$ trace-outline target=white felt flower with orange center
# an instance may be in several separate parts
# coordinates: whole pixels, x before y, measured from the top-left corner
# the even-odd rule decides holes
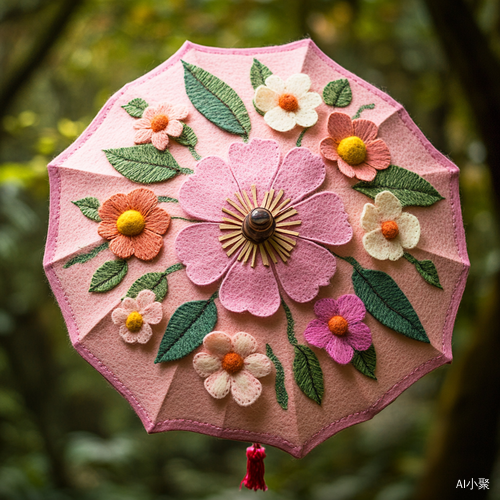
[[[311,81],[307,74],[294,74],[284,82],[279,76],[271,75],[265,80],[265,84],[258,87],[255,92],[254,100],[256,107],[264,113],[264,119],[271,128],[280,132],[286,132],[292,129],[297,125],[304,127],[311,127],[317,122],[318,116],[315,110],[322,102],[320,95],[314,92],[309,92]]]
[[[142,290],[135,299],[127,296],[123,301],[121,307],[116,308],[112,314],[112,319],[115,324],[119,326],[119,332],[125,342],[132,343],[139,343],[144,344],[148,342],[152,335],[152,331],[151,324],[157,324],[161,321],[163,312],[161,304],[155,301],[155,293],[150,290]]]
[[[210,395],[218,400],[224,398],[230,391],[235,401],[241,406],[248,406],[254,403],[262,393],[262,385],[258,379],[271,374],[272,364],[268,357],[257,352],[257,343],[254,337],[244,332],[240,332],[231,337],[224,332],[216,331],[205,336],[203,343],[207,352],[198,353],[193,360],[194,369],[205,380],[204,385]]]
[[[389,191],[384,191],[375,196],[375,204],[365,204],[361,217],[361,226],[367,232],[363,238],[363,244],[366,251],[373,257],[380,260],[397,260],[403,256],[405,249],[412,249],[418,244],[420,236],[420,225],[418,219],[413,215],[402,211],[402,206],[398,198]]]
[[[174,137],[179,137],[183,131],[183,125],[179,120],[185,119],[188,114],[188,108],[184,106],[174,105],[167,103],[162,103],[156,106],[150,106],[145,109],[142,118],[136,121],[134,127],[137,131],[134,138],[134,143],[139,144],[151,143],[159,150],[165,150],[169,143],[169,136]]]

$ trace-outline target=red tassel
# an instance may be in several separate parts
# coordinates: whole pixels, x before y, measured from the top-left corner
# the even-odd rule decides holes
[[[246,475],[240,484],[240,490],[243,485],[247,488],[255,491],[260,490],[267,491],[267,485],[265,484],[264,475],[265,470],[264,463],[264,458],[266,457],[265,448],[258,443],[255,443],[246,449],[247,463],[247,471]]]

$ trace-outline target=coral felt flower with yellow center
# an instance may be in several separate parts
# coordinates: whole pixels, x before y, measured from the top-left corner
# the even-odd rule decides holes
[[[327,125],[329,136],[320,142],[320,152],[326,158],[337,163],[339,170],[345,175],[351,178],[355,177],[364,181],[370,181],[374,179],[378,170],[386,169],[390,164],[390,152],[384,141],[376,138],[378,133],[378,127],[372,121],[361,119],[353,120],[345,113],[334,112],[329,116]]]
[[[165,234],[170,224],[170,216],[166,211],[158,207],[158,199],[154,192],[145,188],[139,188],[127,194],[115,194],[103,203],[98,212],[102,220],[98,227],[98,235],[110,241],[109,249],[119,258],[126,259],[134,255],[141,260],[148,261],[157,256],[163,245],[163,234]]]
[[[128,297],[124,299],[120,307],[116,308],[112,314],[112,319],[115,324],[120,326],[119,332],[125,342],[132,343],[139,343],[144,344],[148,342],[152,335],[151,324],[158,324],[162,318],[162,308],[160,303],[155,301],[155,294],[150,290],[142,290],[135,299]]]
[[[169,136],[178,137],[183,133],[183,125],[179,120],[185,119],[188,114],[188,108],[184,106],[174,105],[167,103],[162,103],[156,106],[150,106],[146,108],[141,118],[135,122],[134,127],[137,131],[134,138],[136,144],[152,143],[158,150],[165,150],[169,143]]]
[[[314,92],[309,92],[311,81],[307,74],[294,74],[284,82],[279,76],[271,75],[265,80],[265,84],[258,87],[255,92],[254,100],[256,107],[264,113],[264,119],[269,126],[275,130],[281,132],[289,131],[297,125],[304,127],[311,127],[317,122],[318,116],[315,110],[322,102],[320,95]]]
[[[380,260],[397,260],[403,256],[405,249],[412,249],[417,245],[420,237],[420,223],[414,215],[402,211],[402,206],[398,198],[389,191],[384,191],[375,196],[375,204],[365,204],[361,217],[361,226],[367,232],[363,238],[363,244],[366,251],[373,257]]]
[[[262,385],[258,379],[271,374],[272,364],[268,357],[263,354],[256,353],[257,343],[254,337],[244,332],[240,332],[231,337],[223,332],[216,331],[209,334],[202,341],[207,352],[198,353],[193,360],[194,369],[205,380],[204,385],[211,396],[217,399],[222,399],[231,391],[232,397],[241,406],[248,406],[254,403],[262,393]]]

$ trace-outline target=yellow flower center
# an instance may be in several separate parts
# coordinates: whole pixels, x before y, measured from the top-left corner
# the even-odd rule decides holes
[[[385,238],[390,240],[395,238],[397,237],[399,233],[399,229],[397,223],[394,221],[387,221],[382,224],[381,229],[382,229],[382,233]]]
[[[331,333],[338,336],[342,336],[346,334],[348,330],[348,323],[346,319],[341,316],[334,316],[329,320],[328,325],[329,329]]]
[[[239,371],[243,368],[244,361],[242,357],[238,354],[234,352],[228,352],[224,357],[222,361],[222,368],[226,371],[231,374],[235,373]]]
[[[128,315],[126,322],[126,326],[129,331],[134,333],[138,332],[141,328],[143,324],[143,318],[141,314],[137,312],[134,311]]]
[[[124,235],[129,236],[135,236],[139,234],[144,230],[145,224],[145,220],[142,214],[135,210],[129,210],[124,212],[118,217],[116,225],[119,232]]]
[[[169,120],[167,116],[162,114],[158,114],[160,115],[155,115],[151,121],[151,128],[155,133],[163,130],[168,126]]]
[[[298,110],[299,106],[297,98],[294,95],[290,94],[282,94],[279,98],[278,102],[280,107],[286,111],[289,112],[295,112]]]
[[[342,159],[347,163],[352,166],[356,166],[363,162],[366,158],[366,147],[364,142],[360,138],[355,136],[351,136],[342,140],[337,148],[337,152]]]

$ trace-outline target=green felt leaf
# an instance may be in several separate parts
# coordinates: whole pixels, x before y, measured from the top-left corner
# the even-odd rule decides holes
[[[96,247],[89,252],[85,254],[81,254],[74,257],[64,264],[63,268],[65,269],[70,267],[75,264],[80,263],[84,263],[90,260],[96,256],[102,251],[108,248],[109,244],[110,243],[106,242]]]
[[[370,313],[380,322],[386,326],[410,338],[426,343],[430,342],[417,314],[408,299],[393,279],[387,274],[381,271],[371,270],[363,268],[351,257],[346,259],[354,265],[352,277],[355,293],[363,302]]]
[[[281,304],[284,309],[286,317],[287,323],[287,334],[288,340],[292,346],[297,344],[297,340],[295,336],[295,323],[290,309],[281,296]]]
[[[359,119],[361,115],[361,114],[364,110],[373,109],[375,108],[375,104],[373,103],[369,104],[368,104],[360,106],[360,107],[356,113],[352,118],[352,120]]]
[[[268,358],[272,361],[275,366],[276,371],[275,388],[276,396],[278,404],[280,405],[282,409],[287,410],[288,406],[288,394],[285,387],[285,375],[283,367],[281,363],[273,351],[269,344],[266,344],[266,354]]]
[[[171,317],[159,348],[155,363],[171,361],[183,358],[201,345],[205,336],[212,332],[217,321],[217,308],[214,301],[217,295],[217,291],[210,299],[206,300],[193,301],[182,304],[174,313]]]
[[[102,266],[97,269],[92,278],[89,290],[89,292],[100,292],[98,293],[106,292],[116,287],[123,279],[127,273],[128,267],[126,260],[119,259],[117,260],[109,261],[105,262]]]
[[[179,202],[178,199],[166,196],[158,196],[158,202],[161,203],[177,203]]]
[[[172,273],[183,268],[183,264],[176,264],[171,266],[164,272],[153,272],[145,274],[136,280],[131,286],[127,292],[126,297],[136,298],[139,293],[143,290],[152,290],[155,294],[155,301],[159,302],[163,301],[168,291],[168,285],[167,276]]]
[[[304,393],[308,397],[314,401],[320,406],[324,393],[323,373],[316,355],[310,348],[304,345],[294,344],[295,356],[293,366],[294,376],[298,386]]]
[[[340,79],[328,83],[325,87],[323,91],[323,99],[326,104],[331,106],[338,107],[346,107],[351,103],[352,99],[352,93],[350,85],[348,79]]]
[[[101,222],[101,218],[98,213],[98,210],[100,206],[100,203],[98,199],[94,197],[88,197],[75,201],[71,202],[76,205],[86,217],[96,222]]]
[[[183,130],[182,134],[178,137],[172,137],[180,144],[187,147],[195,147],[198,141],[197,137],[195,133],[192,128],[187,125],[188,124],[183,123]]]
[[[430,284],[438,288],[443,289],[443,288],[440,282],[437,270],[434,264],[431,260],[424,260],[420,261],[418,260],[410,254],[405,252],[404,256],[408,261],[414,265],[416,269],[425,281]]]
[[[272,75],[272,73],[269,68],[256,59],[254,57],[252,66],[250,72],[250,78],[252,86],[254,90],[261,85],[265,85],[265,79]]]
[[[192,174],[193,170],[180,167],[168,149],[164,151],[159,151],[151,144],[147,144],[130,147],[105,150],[104,151],[108,160],[114,168],[128,179],[134,182],[145,184],[155,183],[165,181],[180,174]]]
[[[197,66],[182,61],[184,68],[185,85],[187,94],[194,107],[204,116],[210,121],[220,128],[230,133],[248,138],[251,128],[251,124],[249,116],[243,101],[231,87],[217,77]]]
[[[353,358],[351,362],[355,368],[363,374],[372,379],[377,380],[375,375],[376,359],[376,354],[375,349],[373,343],[367,350],[363,351],[359,351],[355,350]]]
[[[148,107],[148,103],[140,98],[136,98],[131,100],[128,104],[122,106],[122,108],[129,113],[129,115],[135,118],[141,118],[145,109]]]
[[[352,188],[374,199],[379,192],[389,191],[395,195],[400,201],[403,206],[430,206],[440,200],[444,199],[430,183],[417,174],[410,171],[394,165],[390,165],[387,169],[378,171],[374,180],[369,182],[364,181],[358,182]]]

